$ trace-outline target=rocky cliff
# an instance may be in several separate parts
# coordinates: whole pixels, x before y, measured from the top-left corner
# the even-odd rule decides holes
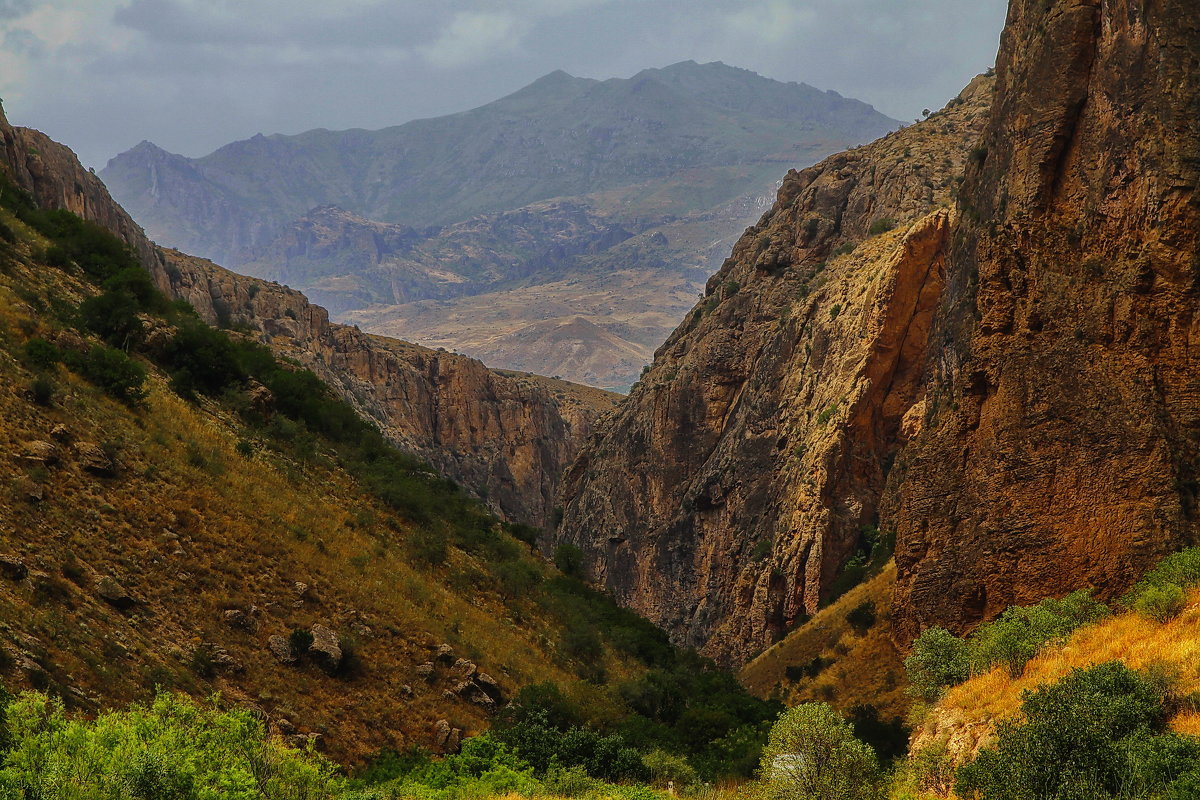
[[[895,616],[901,640],[934,623],[961,631],[1011,605],[1089,585],[1111,598],[1163,553],[1196,537],[1197,445],[1200,429],[1198,256],[1200,151],[1200,7],[1184,0],[1039,2],[1014,0],[1001,44],[994,109],[961,194],[962,216],[932,339],[942,345],[928,360],[930,399],[924,429],[898,459],[883,517],[898,532]]]
[[[874,517],[891,458],[921,397],[920,379],[928,333],[943,285],[944,261],[954,214],[949,208],[955,180],[984,124],[993,82],[981,77],[943,111],[922,123],[785,177],[774,207],[743,236],[720,271],[709,280],[705,297],[656,355],[655,363],[617,415],[590,441],[564,481],[565,517],[558,536],[583,548],[591,573],[619,599],[670,630],[677,639],[731,664],[760,649],[817,606]]]
[[[585,389],[579,395],[565,383],[551,391],[536,379],[493,373],[476,360],[365,334],[355,328],[330,323],[325,309],[309,303],[303,295],[275,284],[234,274],[207,261],[157,247],[110,196],[98,178],[81,167],[72,152],[36,131],[11,127],[0,114],[0,142],[10,174],[44,206],[67,209],[107,227],[133,247],[164,290],[191,303],[207,321],[246,325],[260,340],[319,374],[336,392],[377,423],[389,437],[483,497],[507,518],[539,526],[548,524],[559,475],[574,457],[579,441],[589,432],[592,419],[616,399]]]
[[[1200,141],[1200,8],[1183,1],[1013,0],[993,82],[979,79],[955,104],[923,123],[786,178],[775,207],[736,245],[732,257],[708,285],[708,296],[657,354],[655,365],[625,407],[589,444],[565,481],[566,517],[560,536],[583,547],[595,576],[625,602],[666,626],[677,639],[731,662],[759,649],[828,596],[863,539],[896,537],[895,637],[901,645],[930,624],[965,631],[1007,607],[1087,586],[1110,599],[1171,548],[1195,540],[1200,428],[1200,362],[1196,357]]]

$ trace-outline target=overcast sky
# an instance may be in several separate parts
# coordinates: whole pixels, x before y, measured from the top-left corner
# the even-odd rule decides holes
[[[993,64],[1007,0],[0,0],[0,94],[11,123],[38,128],[75,149],[86,163],[101,168],[107,159],[145,139],[189,156],[202,155],[227,142],[259,133],[295,133],[314,128],[377,128],[471,108],[504,95],[557,68],[585,78],[623,77],[683,60],[722,61],[780,80],[801,81],[870,102],[883,112],[906,121],[949,100],[974,75]]]

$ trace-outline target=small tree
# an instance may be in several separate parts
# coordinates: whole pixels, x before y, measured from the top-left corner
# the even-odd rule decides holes
[[[870,747],[855,738],[850,724],[828,705],[808,702],[783,712],[773,727],[761,761],[761,772],[765,781],[766,795],[773,800],[860,800],[880,797],[881,774],[875,755]]]
[[[914,642],[912,653],[905,661],[911,693],[929,702],[935,702],[942,694],[946,688],[965,681],[970,676],[970,662],[968,644],[943,628],[936,627],[925,630]]]

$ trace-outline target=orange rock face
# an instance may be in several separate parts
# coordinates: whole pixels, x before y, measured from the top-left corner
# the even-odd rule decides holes
[[[1200,170],[1200,7],[1191,2],[1033,2],[1013,2],[998,62],[996,105],[961,194],[962,224],[949,262],[948,287],[932,338],[946,346],[931,353],[929,404],[922,431],[900,456],[882,517],[898,534],[894,616],[901,641],[933,623],[962,631],[1012,605],[1091,585],[1107,598],[1119,592],[1166,551],[1196,538],[1197,440],[1200,430],[1200,321],[1197,182]]]
[[[564,480],[564,519],[557,536],[583,548],[591,571],[617,598],[666,628],[677,641],[734,664],[774,641],[800,617],[813,612],[860,539],[863,526],[871,524],[905,414],[920,398],[924,348],[940,293],[953,213],[949,209],[953,171],[962,167],[983,123],[992,82],[980,78],[951,107],[918,125],[785,178],[774,208],[744,235],[719,273],[708,284],[707,295],[657,354],[655,364],[616,415],[591,440]]]

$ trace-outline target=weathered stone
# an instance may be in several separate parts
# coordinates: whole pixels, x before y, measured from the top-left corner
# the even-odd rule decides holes
[[[343,654],[339,638],[333,630],[322,624],[317,623],[312,626],[311,631],[313,639],[308,652],[322,669],[331,674],[336,672],[342,664]]]
[[[453,648],[448,644],[443,643],[437,646],[434,656],[435,661],[441,662],[447,664],[453,664],[456,660],[453,652]]]
[[[481,672],[474,677],[474,682],[497,703],[502,703],[504,697],[503,692],[500,686],[489,674]]]
[[[480,685],[473,681],[467,681],[457,685],[454,690],[454,694],[466,701],[479,706],[490,713],[495,711],[496,707],[496,702]]]
[[[458,658],[451,669],[451,673],[461,681],[468,681],[475,677],[478,671],[477,665],[468,659]]]
[[[69,444],[73,437],[66,425],[60,423],[53,426],[50,432],[51,439],[61,444]]]
[[[253,608],[248,612],[242,609],[230,609],[223,612],[222,617],[225,623],[232,628],[252,633],[258,630],[258,621],[256,617],[256,609]]]
[[[457,753],[460,747],[462,730],[451,726],[446,719],[436,721],[433,731],[434,752],[445,754]]]
[[[27,442],[21,448],[20,458],[27,463],[44,466],[51,466],[59,462],[59,448],[52,442],[39,440]]]
[[[268,638],[267,643],[268,648],[272,654],[281,664],[290,665],[295,664],[297,660],[289,641],[286,637],[279,635],[273,635]]]
[[[87,442],[78,442],[75,446],[75,453],[81,468],[90,473],[103,477],[112,477],[116,471],[116,465],[114,461],[105,450],[95,443]]]
[[[418,677],[428,680],[432,678],[434,674],[435,665],[431,662],[427,662],[416,666],[415,671]]]
[[[104,576],[97,582],[96,592],[99,597],[114,607],[120,610],[129,610],[138,602],[113,576]]]

